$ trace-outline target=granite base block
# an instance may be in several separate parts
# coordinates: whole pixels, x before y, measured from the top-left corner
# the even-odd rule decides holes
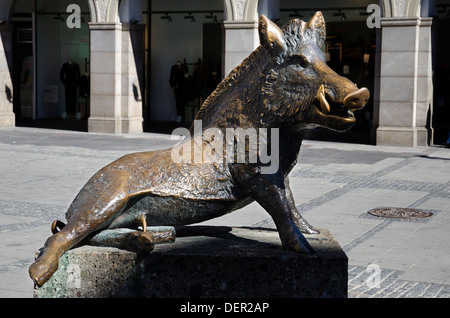
[[[35,287],[34,297],[122,297],[195,298],[238,298],[347,297],[348,265],[347,257],[339,245],[327,230],[321,228],[321,235],[304,235],[317,253],[310,255],[306,255],[284,250],[281,246],[278,232],[272,229],[199,226],[189,226],[176,229],[177,237],[174,243],[156,245],[151,254],[141,255],[116,248],[84,246],[71,250],[61,257],[58,270],[47,283],[40,288]]]

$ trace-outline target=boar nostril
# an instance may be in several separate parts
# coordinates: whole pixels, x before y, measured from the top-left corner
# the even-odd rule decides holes
[[[363,107],[367,102],[369,98],[369,91],[365,88],[361,88],[355,92],[351,93],[346,97],[344,99],[344,106],[351,109],[359,109]]]

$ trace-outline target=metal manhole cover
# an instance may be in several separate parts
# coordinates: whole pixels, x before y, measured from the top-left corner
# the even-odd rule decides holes
[[[433,213],[417,209],[407,208],[398,208],[388,207],[386,208],[377,208],[369,211],[368,213],[374,216],[381,217],[389,218],[404,219],[420,219],[427,218],[433,216]]]

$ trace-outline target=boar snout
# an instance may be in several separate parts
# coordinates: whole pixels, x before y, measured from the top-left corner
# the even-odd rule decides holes
[[[366,88],[362,88],[360,89],[347,95],[344,99],[344,107],[345,107],[351,110],[358,110],[363,108],[367,102],[370,96],[369,90]]]
[[[309,113],[309,120],[310,122],[329,129],[339,131],[345,131],[352,127],[356,120],[353,111],[363,108],[367,102],[370,96],[369,90],[365,88],[358,89],[354,83],[347,85],[346,89],[338,90],[336,95],[332,94],[332,90],[326,89],[323,84],[319,87]],[[350,87],[351,92],[341,97],[344,92],[348,92]]]

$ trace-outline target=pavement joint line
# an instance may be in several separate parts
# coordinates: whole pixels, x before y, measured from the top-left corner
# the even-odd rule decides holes
[[[56,175],[51,175],[44,177],[34,179],[30,179],[25,181],[19,182],[6,183],[2,185],[0,185],[0,187],[7,187],[15,185],[22,185],[30,183],[42,181],[67,177],[74,176],[79,174],[83,172],[80,171],[75,171],[77,172],[66,173],[68,174]]]
[[[14,270],[26,268],[32,264],[34,260],[33,256],[29,258],[27,258],[19,260],[9,263],[1,265],[0,266],[0,274],[4,272],[6,272]]]
[[[359,245],[359,244],[363,242],[370,237],[374,235],[384,228],[390,224],[391,224],[391,220],[382,220],[377,224],[376,224],[371,228],[361,235],[348,243],[342,246],[342,249],[347,253],[352,249]]]
[[[446,194],[443,189],[450,188],[450,181],[446,182],[448,183],[442,184],[436,184],[430,192],[423,197],[414,202],[409,206],[408,207],[412,208],[418,206],[431,198],[435,197],[446,198],[450,198],[450,192],[449,190]]]
[[[414,291],[416,286],[420,284],[417,282],[413,282],[415,283],[411,284],[410,288],[404,292],[404,293],[399,296],[403,297],[407,297],[411,295]]]
[[[423,291],[420,295],[420,296],[424,297],[425,293],[427,292],[427,290],[431,288],[431,285],[426,286],[423,290]]]
[[[109,154],[103,155],[100,153],[94,153],[91,151],[80,153],[75,151],[80,149],[74,149],[73,152],[67,151],[51,151],[42,149],[42,150],[38,149],[28,148],[22,148],[18,149],[13,149],[1,150],[4,152],[24,153],[33,154],[39,154],[55,156],[51,158],[57,158],[63,156],[87,158],[103,159],[118,158],[115,154]],[[34,160],[47,160],[48,158],[32,159],[26,161]],[[116,151],[119,153],[126,153],[125,151],[115,150],[110,151]],[[113,160],[115,159],[110,159]]]
[[[61,205],[49,205],[40,203],[26,202],[15,201],[5,200],[0,200],[0,215],[18,216],[25,217],[29,217],[34,218],[38,220],[46,220],[52,222],[55,217],[60,217],[64,215],[68,207]]]
[[[393,289],[393,291],[388,294],[387,293],[387,297],[389,297],[396,293],[399,289],[408,284],[406,283],[408,282],[404,281],[402,282],[398,285],[398,286]],[[395,284],[393,282],[393,284],[391,286]]]
[[[381,273],[380,288],[368,287],[366,280],[369,278],[364,275],[366,270],[365,266],[360,266],[350,265],[348,270],[349,274],[348,286],[349,294],[349,298],[360,298],[364,297],[371,298],[405,298],[409,297],[414,298],[422,298],[426,297],[437,298],[446,298],[450,297],[450,285],[438,284],[425,282],[409,281],[401,279],[401,278],[405,271],[386,269],[382,269]]]
[[[50,222],[46,219],[39,219],[33,221],[18,223],[9,224],[5,225],[0,225],[0,232],[10,232],[20,230],[27,228],[46,225]]]

